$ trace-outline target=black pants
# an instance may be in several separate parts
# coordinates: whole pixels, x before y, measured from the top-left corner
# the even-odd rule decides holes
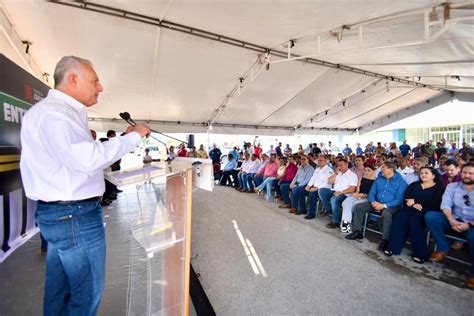
[[[225,170],[227,171],[223,171],[223,175],[220,182],[221,185],[226,185],[228,184],[233,186],[234,187],[238,186],[239,184],[238,175],[238,171],[236,170]]]

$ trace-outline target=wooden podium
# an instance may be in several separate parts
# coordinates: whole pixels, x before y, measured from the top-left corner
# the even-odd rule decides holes
[[[130,277],[127,307],[127,315],[145,314],[150,315],[189,315],[189,285],[190,267],[192,190],[198,188],[213,190],[213,181],[212,160],[182,158],[167,162],[153,163],[130,169],[107,173],[105,178],[119,187],[135,186],[137,195],[136,203],[129,203],[128,207],[136,207],[138,215],[130,223],[131,233],[138,250],[130,253]]]

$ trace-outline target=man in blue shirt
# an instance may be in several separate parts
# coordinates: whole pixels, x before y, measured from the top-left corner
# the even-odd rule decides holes
[[[458,233],[464,235],[467,241],[471,261],[470,276],[467,281],[467,285],[471,288],[474,288],[474,162],[469,162],[462,167],[461,172],[461,182],[449,183],[443,195],[441,206],[442,212],[428,212],[425,216],[426,223],[437,246],[437,251],[433,252],[430,259],[434,262],[439,262],[446,256],[450,248],[448,241],[444,234],[444,230]]]
[[[283,143],[279,142],[277,148],[276,146],[275,151],[278,157],[282,157],[283,155],[282,150],[281,148],[282,144]]]
[[[223,171],[223,175],[220,181],[220,185],[224,185],[236,187],[238,181],[235,176],[234,174],[234,170],[237,166],[237,163],[232,154],[228,154],[228,161]]]
[[[229,154],[232,154],[233,157],[236,162],[238,162],[239,158],[239,153],[237,149],[238,149],[235,145],[232,150],[229,151]]]
[[[356,150],[356,156],[360,156],[363,152],[362,148],[360,147],[360,143],[355,144],[357,145]]]
[[[407,144],[407,140],[403,140],[403,144],[399,146],[400,153],[401,153],[403,157],[404,157],[408,156],[411,150],[411,147]]]
[[[352,150],[347,143],[346,146],[343,150],[343,152],[344,156],[348,157],[352,152]]]
[[[214,165],[215,163],[220,164],[220,160],[222,155],[221,150],[218,148],[217,147],[215,143],[214,143],[212,148],[209,153],[209,157],[210,157]]]
[[[372,186],[368,198],[368,202],[361,203],[354,206],[353,211],[353,224],[354,232],[344,237],[350,240],[363,239],[362,227],[366,213],[371,212],[380,213],[383,219],[383,236],[378,249],[383,252],[387,248],[393,216],[396,213],[403,202],[405,192],[407,185],[402,176],[396,170],[396,165],[392,162],[386,161],[382,166],[380,172]]]

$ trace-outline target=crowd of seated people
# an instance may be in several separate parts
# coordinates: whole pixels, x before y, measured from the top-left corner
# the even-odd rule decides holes
[[[469,145],[464,143],[460,150],[452,143],[449,147],[442,141],[433,146],[431,141],[412,147],[405,141],[398,147],[394,142],[387,145],[369,143],[363,148],[358,144],[354,151],[347,144],[342,154],[333,155],[331,145],[312,143],[304,150],[301,145],[295,155],[288,144],[284,149],[280,142],[265,153],[255,139],[253,146],[247,142],[242,152],[236,146],[228,155],[228,161],[219,177],[221,185],[228,185],[243,193],[264,194],[266,201],[280,203],[279,208],[284,209],[295,215],[305,215],[305,219],[310,220],[330,214],[330,220],[325,227],[329,229],[339,229],[348,241],[364,239],[363,228],[367,214],[376,214],[380,216],[382,238],[377,249],[388,256],[399,255],[409,237],[411,244],[413,261],[422,265],[425,261],[439,262],[444,259],[452,249],[468,248],[471,262],[470,275],[467,281],[469,287],[474,288],[474,154]],[[426,231],[429,231],[436,246],[436,251],[430,253],[426,239]],[[463,239],[464,243],[449,243],[445,233],[453,234]],[[218,163],[216,155],[215,145],[209,156]],[[242,156],[240,163],[234,158]]]

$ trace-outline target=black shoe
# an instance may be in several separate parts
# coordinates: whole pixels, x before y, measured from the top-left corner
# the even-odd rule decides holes
[[[383,239],[379,244],[378,249],[379,251],[384,252],[386,251],[384,250],[387,250],[388,245],[388,241]]]
[[[350,234],[346,236],[345,235],[345,239],[352,240],[360,240],[364,238],[363,234],[361,234],[363,233],[359,231],[355,231]]]
[[[101,206],[107,206],[111,204],[113,202],[109,200],[102,200],[100,203]]]
[[[304,217],[304,218],[308,220],[316,218],[315,217],[315,215],[311,215],[309,214]]]
[[[296,215],[300,215],[307,214],[307,211],[305,210],[300,210],[295,213]]]

